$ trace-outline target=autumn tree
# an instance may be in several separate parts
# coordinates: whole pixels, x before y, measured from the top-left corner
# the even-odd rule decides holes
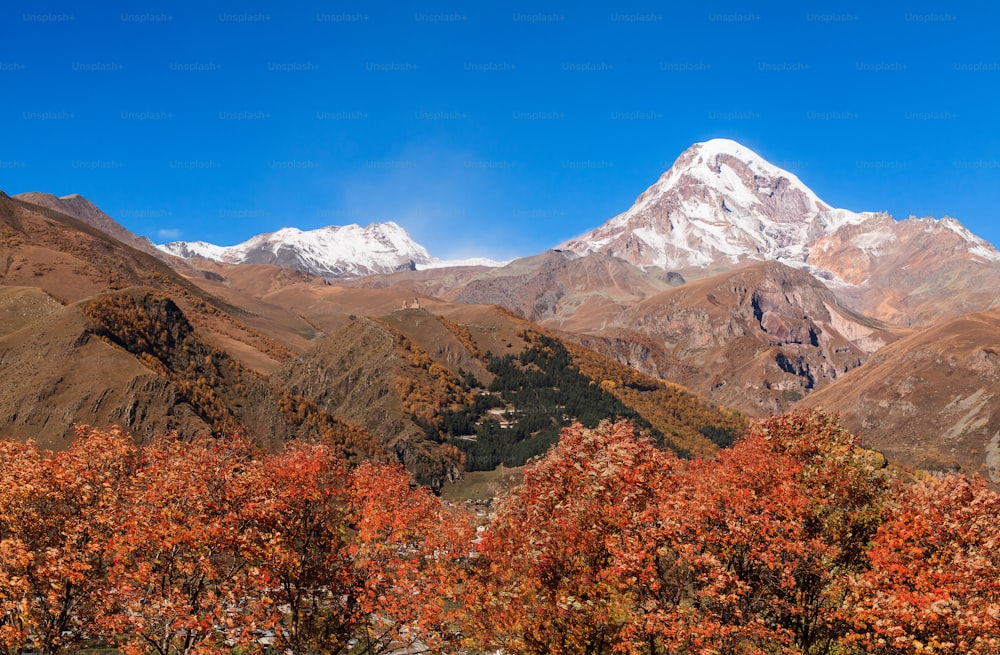
[[[847,603],[855,620],[855,636],[847,641],[866,652],[887,655],[926,653],[987,655],[1000,652],[1000,499],[982,479],[969,480],[959,475],[950,475],[941,480],[931,479],[900,490],[889,518],[880,529],[870,551],[871,569],[858,575]]]
[[[521,654],[656,655],[706,653],[881,654],[1000,652],[1000,497],[983,482],[954,476],[887,490],[880,469],[884,461],[828,416],[808,410],[755,422],[742,440],[708,460],[682,461],[622,423],[568,427],[548,454],[526,467],[524,483],[503,498],[475,544],[469,516],[444,503],[397,464],[369,462],[351,466],[336,446],[292,441],[276,453],[262,454],[242,438],[187,441],[167,437],[139,449],[122,433],[81,430],[78,440],[62,453],[41,452],[34,444],[0,443],[0,654],[66,651],[92,635],[128,654],[249,653],[271,649],[296,654],[378,655],[475,649]]]
[[[542,459],[525,469],[524,483],[501,502],[479,543],[466,604],[469,631],[481,648],[500,649],[512,653],[603,653],[621,647],[624,627],[636,598],[636,577],[623,576],[617,554],[643,547],[626,539],[639,512],[665,488],[673,488],[671,478],[679,464],[675,456],[656,448],[649,440],[637,437],[629,423],[603,423],[594,429],[586,429],[578,424],[564,430],[557,445]]]
[[[26,526],[36,524],[38,513],[32,506],[34,493],[45,494],[39,483],[41,479],[42,457],[36,445],[2,441],[0,445],[0,513],[0,652],[9,655],[22,652],[35,626],[35,615],[33,611],[30,586],[25,573],[33,567],[34,560],[31,539],[26,530]]]
[[[228,491],[216,495],[227,500],[231,515],[218,525],[222,531],[239,529],[239,539],[215,541],[221,563],[229,563],[227,578],[209,554],[202,570],[213,588],[234,588],[227,597],[213,599],[227,608],[228,624],[218,615],[211,617],[215,632],[253,647],[253,635],[273,635],[273,648],[289,653],[326,653],[365,652],[373,655],[400,648],[441,646],[448,642],[454,601],[459,559],[467,556],[471,531],[464,520],[425,488],[414,488],[410,475],[399,465],[363,463],[351,471],[336,450],[324,444],[292,442],[279,452],[254,460],[241,461]],[[174,576],[184,589],[191,589],[188,577]],[[208,595],[200,613],[210,617],[208,601],[214,598]],[[220,635],[203,634],[202,641],[218,640]],[[219,625],[233,627],[220,632]]]
[[[362,621],[356,634],[358,650],[369,655],[405,650],[410,653],[424,651],[439,652],[455,645],[459,591],[464,587],[463,563],[469,557],[473,531],[469,516],[445,504],[425,487],[416,487],[411,477],[399,464],[364,463],[351,472],[349,504],[352,539],[350,548],[354,573],[359,584],[355,594]]]
[[[253,527],[245,524],[241,510],[248,496],[244,479],[254,466],[251,448],[241,440],[197,440],[192,443],[166,437],[143,449],[141,464],[123,494],[122,506],[116,514],[117,527],[107,543],[111,560],[97,616],[97,625],[103,637],[127,655],[150,652],[165,655],[232,651],[233,645],[256,645],[255,614],[247,609],[253,599],[247,566],[252,550]]]
[[[0,555],[0,647],[9,652],[20,652],[29,641],[40,653],[55,653],[80,642],[87,635],[93,614],[92,600],[100,586],[108,559],[107,542],[121,500],[120,492],[135,465],[133,441],[116,429],[104,432],[79,427],[76,439],[68,450],[58,453],[42,452],[33,444],[0,443]]]
[[[857,439],[829,416],[816,412],[799,412],[755,422],[746,437],[712,461],[692,463],[678,488],[659,497],[654,515],[644,523],[655,526],[646,539],[657,543],[655,576],[643,583],[653,593],[644,605],[644,631],[656,637],[667,652],[772,652],[831,653],[849,628],[841,614],[848,576],[866,568],[865,548],[879,526],[884,504],[884,485],[878,472],[882,460],[859,446]]]
[[[328,446],[293,442],[281,452],[265,457],[250,475],[250,496],[242,511],[244,519],[253,529],[254,564],[258,574],[253,582],[260,593],[255,606],[261,625],[273,628],[276,646],[284,653],[336,653],[347,647],[359,620],[360,611],[354,590],[357,584],[349,552],[350,535],[347,528],[348,476],[344,461]]]
[[[558,446],[525,473],[525,483],[501,504],[480,545],[468,607],[472,634],[478,635],[480,646],[520,653],[621,652],[650,655],[661,653],[831,653],[850,628],[842,610],[849,576],[866,570],[866,548],[881,520],[885,497],[878,457],[859,447],[856,438],[825,414],[804,412],[758,421],[735,447],[720,451],[715,460],[684,463],[636,437],[627,424],[604,425],[593,431],[577,426],[563,432]]]

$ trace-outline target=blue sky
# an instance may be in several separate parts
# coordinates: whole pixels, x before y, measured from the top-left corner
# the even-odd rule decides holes
[[[276,228],[396,220],[437,257],[529,255],[580,234],[622,211],[692,143],[715,137],[734,138],[797,175],[828,203],[854,210],[887,210],[896,217],[952,215],[992,243],[1000,243],[1000,38],[1000,12],[993,3],[710,2],[706,3],[425,1],[399,2],[112,2],[7,2],[0,11],[0,188],[10,194],[32,190],[85,195],[130,229],[158,241],[203,239],[226,246]]]

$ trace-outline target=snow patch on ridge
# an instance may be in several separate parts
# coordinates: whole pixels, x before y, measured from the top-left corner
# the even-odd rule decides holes
[[[955,219],[947,216],[935,221],[938,225],[942,225],[958,234],[963,240],[969,243],[969,253],[973,255],[978,256],[991,262],[1000,263],[1000,252],[989,243],[971,232],[964,226]]]
[[[224,262],[228,248],[201,241],[186,242],[178,241],[155,246],[160,250],[168,254],[183,258],[200,257],[207,259]]]

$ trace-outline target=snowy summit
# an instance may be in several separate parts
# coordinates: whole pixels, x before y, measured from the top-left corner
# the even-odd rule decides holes
[[[410,270],[466,265],[498,266],[503,264],[484,259],[454,261],[445,261],[432,257],[424,247],[415,242],[402,226],[390,221],[381,223],[373,223],[365,227],[354,224],[343,226],[329,226],[306,231],[290,227],[255,236],[245,242],[231,246],[219,246],[201,241],[188,242],[178,241],[156,246],[162,251],[184,258],[199,257],[227,263],[259,263],[295,268],[326,277],[348,278]]]
[[[600,252],[619,257],[639,266],[655,266],[670,270],[725,268],[744,260],[777,260],[794,267],[805,268],[827,281],[843,282],[843,272],[834,271],[827,255],[837,244],[873,255],[892,250],[902,229],[913,229],[910,221],[899,222],[882,213],[853,211],[834,208],[821,200],[797,176],[770,163],[745,146],[728,139],[715,139],[693,145],[680,155],[673,165],[625,211],[597,228],[559,247],[579,253]],[[952,219],[919,219],[924,231],[961,237],[954,246],[972,257],[998,263],[1000,255],[991,245],[968,232]]]
[[[735,263],[743,258],[773,259],[803,263],[807,257],[807,245],[816,238],[845,224],[862,222],[867,215],[832,208],[821,200],[793,174],[770,163],[745,146],[729,139],[715,139],[693,145],[678,157],[674,164],[625,211],[598,228],[560,246],[580,253],[600,251],[620,257],[640,266],[654,265],[667,269],[682,269]]]

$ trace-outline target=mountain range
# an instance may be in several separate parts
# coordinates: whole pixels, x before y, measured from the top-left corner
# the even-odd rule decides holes
[[[347,278],[409,270],[470,265],[497,266],[501,264],[488,259],[473,259],[457,261],[446,261],[431,257],[427,250],[415,242],[402,227],[392,221],[383,223],[373,223],[363,228],[359,225],[331,226],[305,231],[290,227],[259,235],[237,245],[224,247],[201,241],[190,242],[176,241],[156,246],[163,252],[186,259],[197,257],[231,264],[250,263],[266,264],[299,269],[313,274],[335,278]]]
[[[578,388],[549,365],[568,366],[607,395],[586,402],[632,416],[665,443],[690,454],[709,454],[737,430],[741,416],[759,416],[807,405],[838,411],[851,428],[901,466],[978,471],[997,483],[1000,464],[1000,395],[996,394],[1000,252],[951,218],[896,220],[887,214],[832,208],[795,177],[730,139],[693,144],[627,211],[549,251],[507,262],[437,260],[395,223],[278,230],[226,248],[196,241],[159,245],[134,235],[84,198],[34,193],[0,199],[0,371],[8,381],[0,398],[6,432],[58,445],[75,422],[119,422],[135,432],[243,429],[273,440],[304,431],[335,441],[355,456],[394,456],[434,486],[461,474],[463,462],[506,462],[544,447],[546,430],[526,431],[536,410],[494,388],[534,360],[554,390]],[[551,407],[576,406],[574,398],[547,401]],[[573,417],[546,413],[553,425]]]
[[[554,248],[583,256],[601,254],[625,261],[661,280],[703,277],[755,261],[774,261],[806,271],[837,292],[851,308],[878,319],[903,324],[922,326],[991,305],[994,285],[1000,281],[1000,252],[952,218],[908,218],[900,221],[882,212],[858,212],[830,207],[793,174],[771,164],[746,147],[729,139],[716,139],[693,145],[625,211],[598,227]],[[227,248],[203,242],[174,242],[158,246],[162,251],[183,258],[202,258],[228,263],[261,263],[294,268],[332,279],[353,279],[368,275],[465,266],[499,268],[506,263],[488,260],[442,261],[433,257],[394,222],[330,227],[306,231],[287,227]],[[508,277],[507,273],[471,272],[476,279]]]

